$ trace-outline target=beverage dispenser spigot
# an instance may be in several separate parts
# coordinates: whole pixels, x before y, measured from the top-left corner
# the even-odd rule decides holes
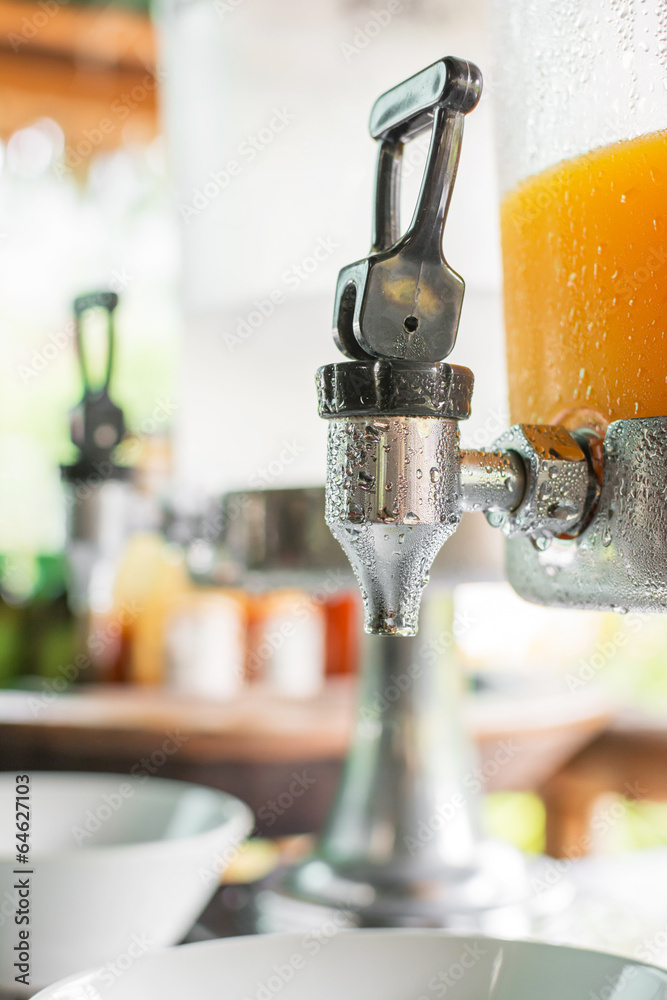
[[[133,503],[132,467],[117,464],[114,454],[126,431],[123,411],[111,398],[109,393],[115,352],[114,312],[118,303],[118,295],[110,291],[98,291],[78,297],[74,303],[76,345],[83,387],[82,397],[70,413],[71,440],[79,451],[73,463],[60,467],[66,494],[67,540],[66,546],[69,569],[69,601],[74,612],[85,620],[91,609],[108,610],[111,606],[116,567],[131,527]],[[93,379],[88,339],[84,332],[83,317],[93,308],[106,311],[105,355],[102,378],[97,381]]]
[[[469,417],[473,385],[471,370],[445,362],[455,343],[465,284],[443,259],[442,236],[459,160],[464,116],[476,107],[482,88],[481,72],[470,62],[446,57],[384,94],[375,104],[371,115],[370,134],[380,142],[376,188],[373,246],[368,257],[340,271],[335,300],[334,339],[351,361],[327,365],[318,371],[319,413],[329,421],[326,522],[348,555],[364,597],[367,633],[404,636],[416,634],[420,600],[433,560],[466,511],[486,511],[492,525],[503,526],[507,534],[529,536],[539,547],[555,536],[573,536],[581,530],[597,498],[598,490],[588,434],[576,435],[561,427],[516,426],[489,451],[461,451],[458,422]],[[400,165],[404,143],[430,127],[432,131],[424,177],[412,222],[402,237],[399,222]]]

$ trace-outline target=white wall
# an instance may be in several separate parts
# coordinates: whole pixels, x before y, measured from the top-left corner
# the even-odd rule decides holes
[[[199,490],[213,491],[259,484],[270,465],[273,486],[323,483],[326,428],[316,415],[313,373],[318,365],[340,358],[329,335],[337,270],[368,252],[376,149],[366,128],[372,102],[383,91],[442,56],[452,54],[477,61],[483,72],[490,66],[482,0],[466,3],[449,0],[381,0],[373,5],[346,0],[182,0],[162,9],[166,106],[184,258],[183,292],[185,335],[177,458],[179,476]],[[460,171],[445,238],[445,255],[468,283],[459,342],[451,359],[474,368],[477,380],[474,417],[464,436],[487,444],[499,429],[505,394],[499,294],[500,266],[490,100],[486,96],[467,121]],[[414,167],[406,181],[406,200],[415,196],[421,172]],[[300,267],[319,245],[322,260],[308,276]],[[259,317],[256,302],[269,303],[272,293],[278,301],[270,315]],[[258,136],[260,150],[251,151],[250,136]]]

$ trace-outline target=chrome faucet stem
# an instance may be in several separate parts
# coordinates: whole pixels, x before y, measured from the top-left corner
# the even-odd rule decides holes
[[[526,491],[526,474],[525,467],[519,455],[512,451],[463,450],[460,456],[460,504],[462,511],[469,512],[482,511],[486,512],[495,511],[509,512],[515,510],[520,504]]]

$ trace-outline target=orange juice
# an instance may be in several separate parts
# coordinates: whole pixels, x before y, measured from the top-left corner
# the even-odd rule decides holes
[[[605,420],[667,415],[667,130],[601,148],[556,165],[522,183],[504,199],[501,211],[508,372],[512,421],[539,423],[565,419],[573,427],[577,412],[594,411]]]

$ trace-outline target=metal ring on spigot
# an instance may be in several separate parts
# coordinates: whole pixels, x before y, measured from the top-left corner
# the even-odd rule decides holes
[[[426,364],[416,362],[379,360],[333,363],[320,368],[317,373],[318,404],[320,417],[327,418],[361,415],[399,415],[433,417],[461,420],[470,417],[474,375],[468,368],[441,362]]]

